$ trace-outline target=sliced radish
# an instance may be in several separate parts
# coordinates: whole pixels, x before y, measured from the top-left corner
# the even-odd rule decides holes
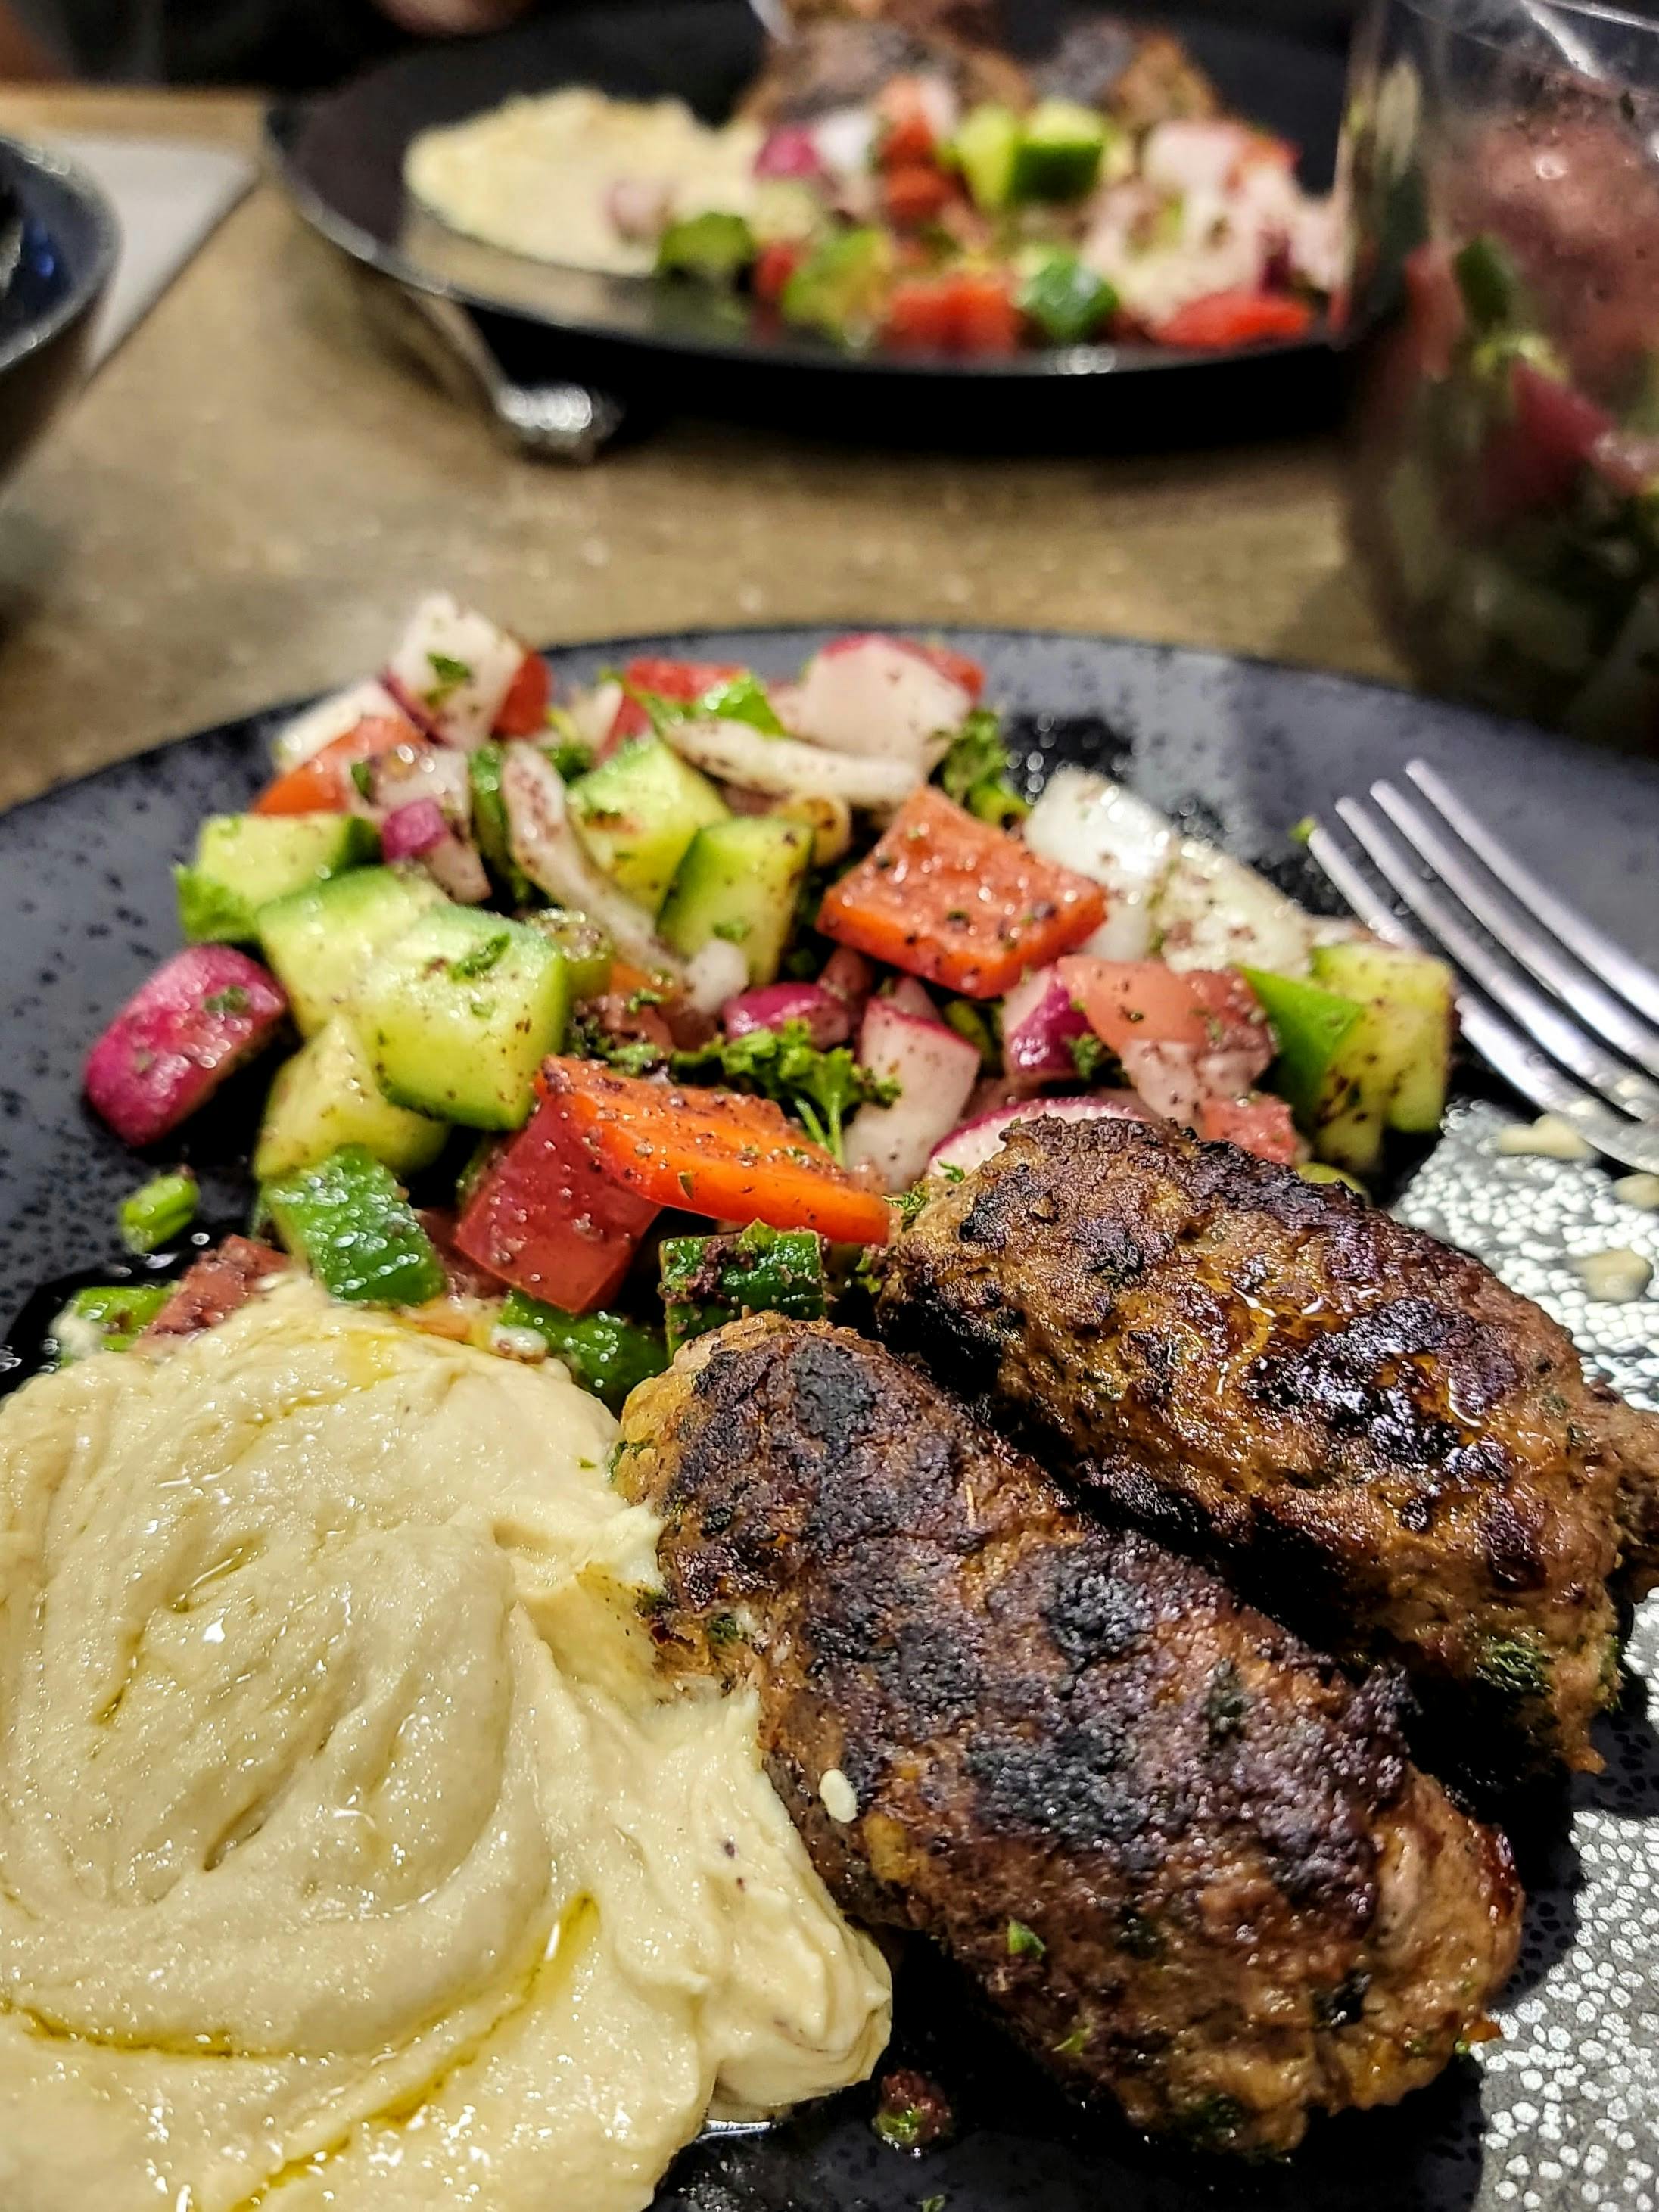
[[[885,636],[870,635],[850,640],[819,653],[808,663],[791,705],[791,727],[798,735],[831,751],[876,759],[902,762],[924,774],[931,772],[974,704],[969,692],[913,650]]]
[[[1051,966],[1034,971],[1011,991],[1003,1003],[1001,1023],[1005,1065],[1009,1077],[1023,1089],[1034,1089],[1051,1081],[1076,1080],[1078,1066],[1072,1048],[1075,1039],[1090,1034],[1087,1019],[1073,1001],[1056,967]]]
[[[447,828],[463,832],[470,827],[471,816],[471,785],[466,757],[455,748],[444,744],[428,742],[399,748],[378,757],[369,766],[370,811],[381,819],[418,800],[430,800],[437,805]]]
[[[443,740],[469,750],[484,743],[525,660],[524,645],[483,615],[462,608],[449,594],[434,594],[418,605],[384,673],[386,684]]]
[[[206,943],[179,952],[153,974],[115,1017],[88,1055],[84,1080],[86,1096],[95,1110],[129,1145],[152,1145],[196,1111],[235,1069],[269,1044],[288,1012],[285,996],[268,970],[231,946]]]
[[[850,947],[836,947],[817,980],[821,988],[840,1000],[848,1011],[850,1025],[859,1023],[875,984],[875,969],[865,957]]]
[[[728,1036],[736,1037],[761,1030],[779,1030],[792,1019],[805,1022],[814,1046],[825,1050],[844,1043],[852,1032],[852,1014],[845,1000],[819,983],[784,981],[744,991],[727,1001],[720,1010],[721,1024]]]
[[[1000,1150],[1007,1130],[1018,1124],[1045,1117],[1074,1121],[1124,1119],[1152,1121],[1158,1119],[1133,1092],[1121,1092],[1021,1102],[979,1116],[955,1130],[935,1148],[927,1163],[927,1174],[940,1175],[954,1170],[969,1174]]]
[[[775,128],[757,150],[752,173],[758,178],[805,179],[817,178],[824,174],[823,163],[812,130],[802,125],[785,124]]]
[[[933,999],[922,983],[915,977],[902,975],[894,978],[883,996],[886,1004],[915,1019],[941,1027],[945,1025]]]
[[[902,1010],[891,999],[871,1001],[860,1033],[858,1058],[874,1075],[899,1083],[899,1094],[890,1106],[861,1106],[847,1127],[845,1148],[848,1166],[872,1168],[890,1192],[906,1189],[921,1175],[932,1151],[959,1120],[978,1079],[981,1060],[977,1048],[937,1020],[922,1020]]]
[[[434,799],[417,799],[406,802],[386,815],[381,823],[381,848],[383,859],[388,862],[421,858],[452,835],[442,810]]]

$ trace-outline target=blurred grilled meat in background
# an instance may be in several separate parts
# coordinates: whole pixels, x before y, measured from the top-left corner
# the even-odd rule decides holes
[[[1001,1152],[959,1185],[945,1184],[890,1253],[877,1324],[889,1344],[915,1354],[1044,1451],[1102,1508],[1220,1564],[1247,1595],[1348,1662],[1403,1663],[1432,1715],[1455,1717],[1459,1765],[1513,1779],[1517,1760],[1599,1768],[1589,1730],[1620,1681],[1615,1597],[1659,1579],[1659,1422],[1587,1381],[1566,1332],[1481,1267],[1343,1190],[1170,1128],[1127,1121],[1038,1120],[1011,1132]]]
[[[989,1433],[915,1368],[851,1332],[762,1315],[699,1340],[628,1403],[615,1483],[661,1514],[664,1595],[651,1620],[668,1664],[757,1692],[768,1769],[832,1893],[860,1921],[931,1935],[967,1969],[1021,2041],[1073,2092],[1110,2094],[1139,2127],[1175,2131],[1206,2148],[1288,2151],[1314,2112],[1389,2102],[1432,2078],[1481,2020],[1515,1962],[1522,1902],[1505,1844],[1407,1763],[1386,1680],[1358,1687],[1194,1564],[1073,1508],[1042,1468]]]

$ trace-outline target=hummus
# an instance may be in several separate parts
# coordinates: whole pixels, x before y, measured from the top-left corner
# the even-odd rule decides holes
[[[102,1355],[27,1386],[0,1414],[0,2203],[7,2212],[287,2212],[637,2209],[704,2117],[760,2114],[865,2076],[886,2039],[890,1987],[878,1953],[841,1919],[760,1767],[752,1703],[664,1686],[639,1615],[639,1593],[655,1585],[655,1519],[618,1501],[604,1472],[617,1425],[556,1368],[530,1370],[326,1302],[294,1281],[165,1356]]]
[[[764,135],[756,124],[737,121],[716,131],[702,125],[681,102],[626,103],[581,88],[548,94],[518,98],[484,115],[418,135],[405,155],[405,184],[413,197],[452,228],[525,256],[607,273],[643,274],[655,266],[655,244],[623,237],[612,220],[609,204],[613,186],[663,187],[666,208],[678,217],[715,208],[746,214],[754,198],[753,164]]]

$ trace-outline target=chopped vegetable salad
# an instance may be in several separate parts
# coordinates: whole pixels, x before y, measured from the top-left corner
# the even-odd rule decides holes
[[[209,817],[177,875],[182,949],[142,986],[90,1050],[86,1094],[114,1132],[167,1167],[122,1209],[129,1244],[152,1252],[188,1228],[194,1187],[164,1158],[168,1139],[245,1062],[264,1054],[272,1075],[254,1158],[255,1224],[339,1298],[394,1305],[517,1358],[556,1357],[613,1401],[686,1336],[758,1306],[818,1316],[929,1177],[961,1177],[1031,1115],[1163,1117],[1311,1174],[1372,1175],[1392,1132],[1431,1133],[1443,1111],[1452,1030],[1450,976],[1440,963],[1305,913],[1261,877],[1099,775],[1062,766],[1030,806],[979,665],[950,647],[876,634],[835,640],[786,680],[732,665],[640,658],[560,696],[544,661],[487,618],[438,595],[421,605],[380,676],[321,702],[280,734],[271,781],[246,812]],[[65,1351],[128,1342],[150,1316],[133,1291],[83,1291],[59,1335]]]

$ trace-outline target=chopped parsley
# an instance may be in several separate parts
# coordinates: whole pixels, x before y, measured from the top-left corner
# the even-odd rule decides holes
[[[906,1229],[911,1227],[933,1195],[923,1182],[919,1182],[908,1190],[889,1200],[896,1213],[901,1227]]]
[[[575,737],[561,737],[557,742],[543,748],[544,754],[563,781],[569,782],[586,774],[593,765],[593,748]]]
[[[239,1015],[247,1012],[250,1001],[246,990],[240,985],[231,985],[206,997],[202,1002],[203,1012],[216,1015]]]
[[[428,661],[439,682],[447,690],[471,681],[473,672],[470,665],[459,659],[434,650],[427,654]]]
[[[470,950],[447,963],[448,974],[453,981],[471,980],[489,973],[508,951],[511,941],[507,930],[502,929],[481,940]]]
[[[978,707],[969,714],[941,762],[939,778],[947,795],[982,821],[1000,829],[1022,819],[1030,811],[1028,803],[1014,784],[1012,765],[995,711]]]
[[[907,2106],[895,2109],[883,2108],[875,2115],[872,2124],[877,2135],[891,2148],[906,2151],[915,2151],[921,2146],[926,2117],[919,2106]]]
[[[1087,2050],[1091,2039],[1091,2029],[1086,2021],[1079,2021],[1071,2032],[1052,2047],[1055,2055],[1066,2057],[1079,2057]]]
[[[1095,1080],[1104,1066],[1112,1062],[1114,1056],[1103,1042],[1091,1031],[1086,1031],[1068,1040],[1068,1050],[1079,1078],[1086,1082]]]
[[[1524,1638],[1489,1635],[1483,1640],[1475,1660],[1474,1673],[1479,1680],[1511,1699],[1544,1698],[1550,1693],[1550,1667],[1548,1655]]]
[[[357,760],[350,763],[349,771],[350,781],[358,795],[367,799],[373,799],[374,777],[372,763],[367,760]]]
[[[1030,1956],[1041,1959],[1046,1953],[1046,1944],[1030,1926],[1017,1919],[1009,1919],[1006,1930],[1006,1947],[1010,1957]]]
[[[839,1161],[843,1158],[843,1126],[846,1115],[862,1103],[890,1104],[899,1094],[896,1082],[877,1077],[857,1063],[848,1047],[823,1050],[812,1044],[806,1024],[797,1018],[775,1029],[756,1030],[737,1038],[717,1038],[701,1048],[673,1052],[669,1064],[675,1077],[690,1081],[708,1080],[772,1099],[801,1122],[809,1135]]]

